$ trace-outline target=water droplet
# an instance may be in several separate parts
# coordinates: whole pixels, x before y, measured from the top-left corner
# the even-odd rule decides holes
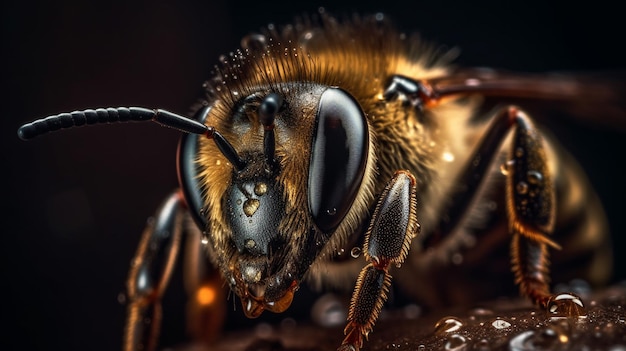
[[[527,193],[528,191],[528,185],[526,182],[520,181],[522,182],[517,183],[516,188],[517,193],[522,195]]]
[[[509,343],[510,349],[514,351],[548,350],[555,350],[562,349],[558,346],[561,342],[556,332],[549,328],[538,331],[534,331],[532,330],[524,332],[512,338]]]
[[[511,322],[510,324],[508,321],[501,319],[497,318],[492,324],[493,327],[497,329],[505,329],[511,326]]]
[[[353,258],[357,258],[361,255],[362,249],[359,247],[353,247],[350,252],[350,253]]]
[[[236,200],[236,205],[241,205],[242,204],[242,200],[241,199],[237,199],[239,200]]]
[[[527,351],[534,350],[531,340],[535,333],[534,331],[530,330],[522,333],[512,338],[509,344],[511,351]]]
[[[445,344],[444,349],[448,351],[461,351],[466,350],[467,346],[467,342],[465,337],[462,336],[457,334],[452,334],[448,339]]]
[[[247,50],[261,50],[267,48],[267,38],[262,34],[249,34],[241,39],[241,47]]]
[[[527,178],[529,183],[536,185],[536,184],[540,184],[543,180],[543,176],[540,172],[531,170],[527,172]]]
[[[426,348],[425,345],[421,344],[419,345],[417,350],[420,351],[425,351]]]
[[[260,183],[256,183],[254,188],[254,192],[257,196],[261,196],[265,194],[266,193],[268,189],[267,184],[266,184],[262,182],[258,182]]]
[[[435,333],[437,334],[448,333],[456,331],[460,329],[464,325],[458,317],[448,316],[450,317],[445,317],[439,320],[435,325]]]
[[[331,293],[329,293],[320,297],[313,305],[311,309],[311,315],[314,322],[319,325],[325,327],[337,327],[345,324],[347,316],[347,311],[344,304],[342,302],[339,297]]]
[[[336,215],[337,211],[336,208],[331,208],[333,209],[327,209],[326,212],[328,215],[332,216]]]
[[[481,339],[473,345],[473,350],[478,351],[490,351],[491,349],[489,340],[485,339]]]
[[[254,249],[252,248],[256,247],[256,242],[252,239],[246,239],[244,243],[245,247],[249,249]]]
[[[314,32],[310,30],[309,30],[304,33],[303,33],[301,37],[302,41],[306,41],[304,42],[311,40],[314,36]]]
[[[502,164],[501,163],[500,170],[503,175],[508,175],[509,173],[512,169],[515,163],[515,161],[514,160],[510,160],[506,162]]]
[[[586,313],[587,314],[581,299],[576,295],[568,293],[563,293],[551,297],[548,302],[547,313],[549,317],[556,318],[579,317],[586,317]]]
[[[203,245],[207,245],[208,243],[208,238],[205,236],[203,236],[201,240],[201,242]]]
[[[523,156],[524,156],[524,149],[520,147],[516,148],[514,153],[515,155],[515,157],[520,158]]]
[[[494,315],[494,311],[484,308],[474,308],[470,313],[471,315],[477,319],[482,319],[482,320],[490,318]]]
[[[260,205],[260,201],[257,199],[247,199],[244,204],[243,206],[243,210],[245,214],[249,217],[253,216],[255,212],[256,212]]]

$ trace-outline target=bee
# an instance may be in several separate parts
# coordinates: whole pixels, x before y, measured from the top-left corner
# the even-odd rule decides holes
[[[147,226],[132,262],[127,285],[128,308],[124,350],[156,349],[161,315],[160,304],[177,256],[193,257],[200,248],[239,301],[246,317],[257,318],[265,311],[280,313],[288,310],[300,285],[306,282],[317,288],[353,289],[341,350],[360,350],[377,320],[394,282],[406,295],[431,307],[466,302],[502,291],[504,277],[516,283],[522,295],[550,313],[577,316],[585,314],[580,297],[553,293],[550,286],[550,260],[559,275],[575,274],[598,284],[609,279],[611,260],[607,222],[599,200],[576,161],[520,106],[489,106],[490,98],[569,100],[586,92],[599,95],[604,92],[567,77],[542,77],[481,69],[456,69],[449,57],[413,36],[402,34],[381,14],[341,20],[323,12],[285,27],[268,26],[259,34],[245,37],[241,49],[221,58],[190,117],[164,110],[138,107],[93,109],[55,115],[23,125],[17,133],[24,140],[55,130],[102,123],[153,121],[182,132],[177,159],[179,188],[168,196]],[[208,301],[216,294],[200,281],[193,289]],[[197,238],[193,247],[181,248],[182,235]],[[353,259],[344,253],[359,251],[361,259]],[[191,269],[202,271],[198,258]],[[454,286],[463,286],[465,291],[458,293]]]

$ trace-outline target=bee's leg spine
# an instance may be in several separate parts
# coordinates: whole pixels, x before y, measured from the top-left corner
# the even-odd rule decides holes
[[[417,234],[420,228],[417,219],[416,180],[408,171],[398,171],[387,185],[379,200],[365,237],[364,250],[364,256],[369,263],[363,268],[357,280],[350,306],[347,325],[344,330],[346,336],[338,350],[343,351],[356,351],[362,347],[363,341],[372,330],[383,305],[387,299],[388,290],[391,283],[391,276],[388,270],[391,265],[400,266],[407,256],[411,241]]]

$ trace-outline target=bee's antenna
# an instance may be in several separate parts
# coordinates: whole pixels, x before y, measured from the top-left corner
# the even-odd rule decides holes
[[[213,140],[219,149],[222,153],[229,161],[234,166],[237,171],[243,170],[246,166],[246,162],[239,157],[236,150],[234,148],[219,132],[212,127],[207,127],[207,132],[203,134],[205,134],[208,138]]]
[[[43,134],[61,129],[93,124],[138,121],[154,121],[164,126],[176,129],[185,133],[204,135],[208,138],[213,139],[219,149],[238,171],[246,167],[246,163],[238,155],[235,149],[222,135],[212,128],[190,118],[161,109],[150,109],[138,107],[120,107],[118,108],[110,108],[90,109],[55,115],[40,119],[22,126],[18,129],[18,136],[23,140],[28,140]]]
[[[270,167],[275,167],[275,142],[274,123],[275,117],[283,104],[283,99],[279,94],[273,93],[269,93],[263,100],[259,107],[258,113],[261,124],[264,126],[264,154],[267,162]]]
[[[137,121],[155,121],[161,124],[181,131],[186,133],[199,134],[206,134],[207,130],[207,126],[186,117],[160,109],[149,109],[137,107],[121,107],[117,108],[109,108],[89,109],[82,111],[77,111],[50,116],[21,126],[18,131],[18,136],[23,140],[28,140],[43,134],[53,131],[86,125],[109,123]]]

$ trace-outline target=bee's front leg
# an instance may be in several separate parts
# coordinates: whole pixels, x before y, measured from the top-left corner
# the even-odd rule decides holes
[[[411,239],[415,237],[420,228],[417,219],[416,186],[415,178],[407,171],[398,171],[387,185],[380,198],[366,234],[363,251],[366,259],[369,263],[360,272],[352,298],[348,318],[348,323],[344,331],[346,336],[338,350],[343,351],[358,351],[363,345],[363,336],[367,337],[371,331],[383,305],[387,298],[388,289],[391,283],[391,276],[388,271],[390,265],[401,265],[408,254]]]
[[[127,319],[124,334],[123,351],[147,350],[156,350],[162,315],[161,306],[161,298],[168,284],[180,246],[182,231],[182,208],[185,204],[181,193],[175,192],[167,198],[156,213],[154,218],[150,219],[144,231],[135,255],[132,261],[127,282]]]
[[[187,332],[196,344],[209,344],[216,339],[221,328],[226,312],[226,305],[219,302],[225,300],[226,291],[222,288],[223,282],[220,275],[211,265],[201,242],[203,234],[196,228],[184,225],[187,205],[181,192],[176,190],[164,202],[149,221],[142,235],[138,248],[132,261],[127,281],[127,317],[123,345],[123,351],[152,351],[157,349],[162,317],[161,301],[169,282],[183,242],[184,284],[188,296],[187,309]],[[183,239],[183,227],[186,227],[184,241]]]

